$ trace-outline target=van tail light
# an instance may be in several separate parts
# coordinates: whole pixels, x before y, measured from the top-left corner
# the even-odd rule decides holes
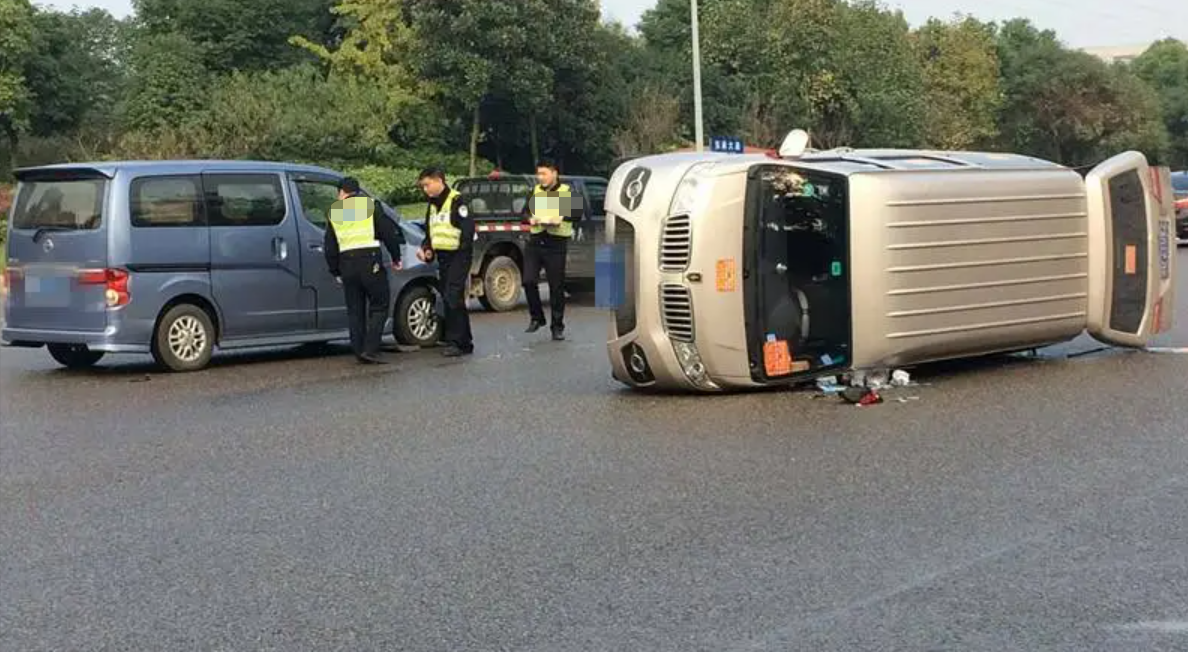
[[[18,285],[23,273],[19,268],[8,267],[0,280],[0,293],[6,294],[11,291]]]
[[[116,308],[124,306],[130,302],[129,283],[129,273],[120,269],[102,269],[98,270],[82,270],[79,274],[79,282],[83,285],[105,285],[105,300],[108,308]]]

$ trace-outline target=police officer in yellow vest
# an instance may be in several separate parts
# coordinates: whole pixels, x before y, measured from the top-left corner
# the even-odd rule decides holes
[[[348,177],[340,180],[338,200],[331,208],[325,236],[324,253],[330,272],[343,285],[352,348],[358,360],[365,364],[386,364],[380,356],[383,328],[387,318],[390,300],[389,280],[380,249],[381,241],[391,256],[393,270],[402,269],[401,250],[406,241],[396,224],[384,215],[377,201],[362,194],[358,180]]]
[[[527,333],[535,333],[546,325],[539,288],[541,268],[545,271],[550,293],[552,339],[558,341],[564,340],[565,280],[568,245],[574,234],[574,223],[582,218],[581,196],[575,196],[568,185],[560,182],[557,164],[543,159],[537,166],[537,184],[528,199],[525,210],[530,226],[530,238],[525,251],[524,274],[524,286],[529,307],[531,321]]]
[[[473,255],[475,232],[473,221],[469,219],[468,210],[461,195],[447,185],[444,172],[439,168],[427,168],[419,174],[418,184],[428,199],[426,215],[426,238],[418,252],[418,258],[424,262],[438,260],[439,286],[445,308],[445,324],[443,340],[448,345],[442,354],[446,357],[459,357],[473,354],[474,347],[468,310],[466,306]]]

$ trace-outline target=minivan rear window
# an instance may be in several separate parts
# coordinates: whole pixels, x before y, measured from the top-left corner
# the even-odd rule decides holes
[[[1175,191],[1184,192],[1188,192],[1188,173],[1182,173],[1172,176],[1172,183]]]
[[[14,228],[24,230],[42,229],[67,230],[95,230],[101,226],[106,183],[106,179],[79,179],[75,180],[51,180],[26,182],[21,185],[12,218]]]

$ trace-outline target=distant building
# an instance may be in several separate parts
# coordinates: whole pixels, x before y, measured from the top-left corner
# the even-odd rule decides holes
[[[1124,63],[1132,61],[1145,52],[1154,44],[1152,42],[1140,45],[1118,46],[1083,48],[1084,52],[1098,57],[1109,63],[1122,62]]]

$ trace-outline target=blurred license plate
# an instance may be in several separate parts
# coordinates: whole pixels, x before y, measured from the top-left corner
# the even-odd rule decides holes
[[[50,308],[65,307],[70,305],[70,279],[62,277],[29,275],[25,279],[25,288],[24,292],[25,304],[28,307]]]
[[[596,254],[595,264],[596,279],[596,305],[601,308],[614,309],[624,305],[626,293],[626,260],[625,251],[622,246],[610,244],[599,245]]]

